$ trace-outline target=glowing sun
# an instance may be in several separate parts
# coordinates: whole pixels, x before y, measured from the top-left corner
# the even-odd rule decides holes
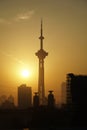
[[[26,78],[29,77],[30,77],[30,71],[26,69],[24,71],[23,69],[21,73],[22,77]]]

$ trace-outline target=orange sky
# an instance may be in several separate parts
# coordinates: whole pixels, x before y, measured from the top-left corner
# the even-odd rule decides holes
[[[86,0],[36,0],[31,0],[33,1],[27,0],[2,0],[4,1],[0,1],[0,95],[5,94],[13,94],[16,99],[17,95],[17,87],[24,83],[32,87],[33,91],[37,91],[38,81],[38,60],[35,54],[39,48],[40,42],[38,38],[40,35],[40,22],[41,16],[43,19],[43,30],[45,39],[44,42],[44,48],[49,54],[47,58],[46,56],[45,63],[45,84],[46,94],[49,92],[46,92],[50,89],[54,90],[54,93],[56,97],[57,102],[60,101],[60,94],[61,86],[62,82],[66,80],[66,74],[70,72],[72,72],[76,74],[87,74],[87,59],[86,55],[87,51],[87,4]],[[20,72],[22,68],[27,68],[31,70],[32,74],[29,78],[25,80],[21,77]]]

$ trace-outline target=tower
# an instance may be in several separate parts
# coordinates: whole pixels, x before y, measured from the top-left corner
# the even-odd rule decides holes
[[[42,21],[41,19],[41,31],[40,32],[41,34],[39,38],[40,40],[40,49],[34,54],[38,57],[39,61],[39,72],[38,85],[38,91],[40,100],[40,104],[43,105],[45,101],[45,93],[44,80],[44,61],[45,57],[49,54],[43,49],[43,41],[44,39],[43,34]]]

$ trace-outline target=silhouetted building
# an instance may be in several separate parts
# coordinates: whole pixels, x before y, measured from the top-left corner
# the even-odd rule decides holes
[[[6,100],[2,103],[1,108],[2,109],[12,109],[16,108],[16,107],[14,103],[15,102],[11,102],[8,100]]]
[[[65,105],[66,103],[66,82],[63,82],[61,86],[61,99],[62,105]]]
[[[37,92],[35,92],[35,94],[33,98],[33,105],[34,107],[38,107],[40,102],[39,101],[39,96]]]
[[[53,96],[53,91],[49,91],[48,98],[48,106],[50,107],[54,107],[55,103],[54,94]]]
[[[11,94],[8,98],[8,101],[12,103],[14,103],[14,98]]]
[[[69,80],[67,81],[69,85],[70,89],[70,91],[72,99],[72,104],[76,107],[81,107],[85,106],[86,108],[87,102],[87,75],[75,75],[71,73],[69,74],[67,74]]]
[[[40,100],[40,104],[43,105],[44,105],[44,104],[45,100],[44,102],[45,98],[45,93],[44,80],[44,61],[45,57],[49,54],[43,49],[43,39],[44,39],[43,35],[42,22],[41,20],[41,36],[39,37],[40,41],[40,49],[34,54],[38,57],[39,61],[39,74],[38,87],[38,91]]]
[[[71,88],[71,77],[73,77],[72,73],[68,74],[67,74],[66,87],[66,101],[67,105],[72,105],[72,101]]]
[[[3,95],[2,98],[3,98],[2,101],[0,108],[3,109],[12,109],[16,108],[15,104],[14,103],[14,98],[11,94],[7,99],[5,95]]]
[[[18,107],[24,109],[24,108],[28,108],[32,106],[32,92],[31,87],[27,87],[26,84],[22,84],[22,85],[18,87]]]
[[[3,103],[7,100],[7,96],[5,95],[1,95],[0,98],[0,107],[2,104]]]

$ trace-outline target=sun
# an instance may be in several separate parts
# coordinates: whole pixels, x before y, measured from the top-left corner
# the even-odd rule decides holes
[[[21,76],[25,78],[30,77],[30,71],[27,69],[25,69],[21,71]]]

